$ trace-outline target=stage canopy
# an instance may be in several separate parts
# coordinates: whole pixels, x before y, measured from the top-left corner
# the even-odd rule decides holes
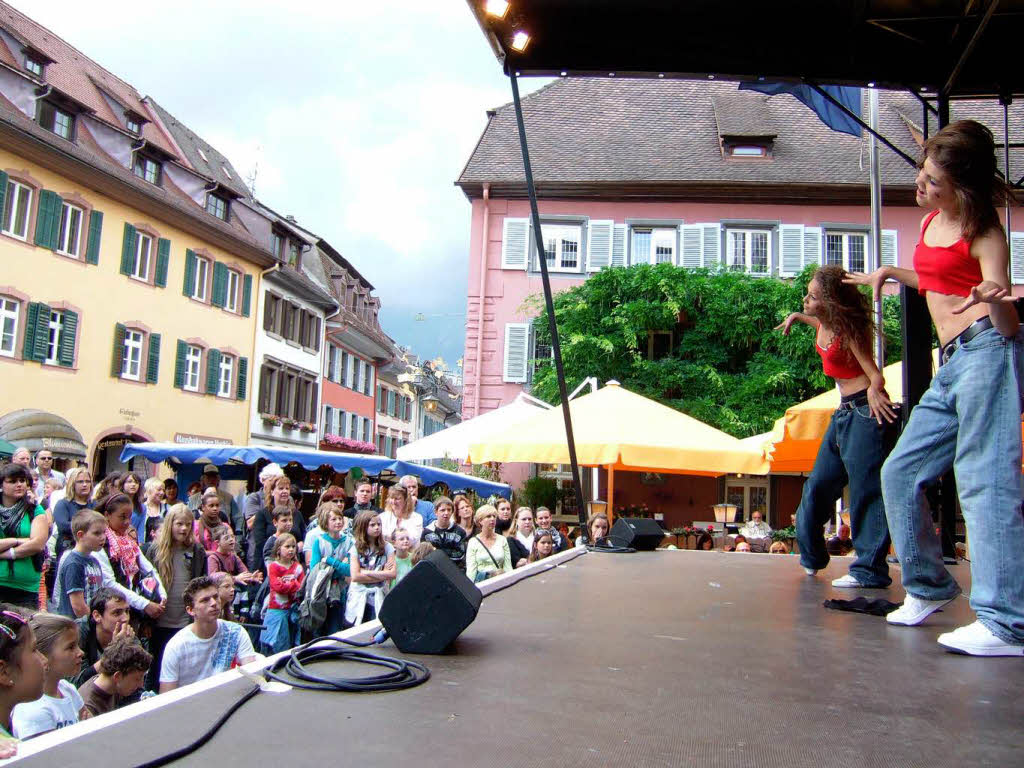
[[[466,462],[470,444],[485,441],[492,435],[501,433],[550,408],[547,404],[521,392],[512,402],[457,425],[420,439],[399,448],[397,452],[398,458],[404,461],[412,461],[445,458]]]
[[[357,467],[373,476],[392,471],[397,476],[408,474],[417,476],[423,485],[433,485],[442,481],[454,492],[471,490],[480,495],[498,495],[508,498],[511,491],[508,485],[441,469],[402,461],[383,456],[259,446],[186,445],[171,443],[136,443],[125,445],[120,458],[125,462],[137,456],[155,463],[166,461],[181,465],[203,464],[226,465],[256,465],[261,459],[284,466],[293,461],[309,471],[328,464],[337,472],[345,472]]]

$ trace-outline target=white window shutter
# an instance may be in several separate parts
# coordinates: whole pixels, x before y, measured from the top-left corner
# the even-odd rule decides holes
[[[885,230],[883,229],[881,233],[881,266],[897,266],[898,262],[898,253],[897,249],[898,237],[898,230]]]
[[[525,218],[505,218],[503,224],[503,232],[501,265],[502,269],[519,269],[526,270],[528,265],[530,220]]]
[[[614,222],[610,220],[590,220],[588,228],[587,263],[587,272],[598,271],[609,266],[611,262],[612,243]]]
[[[612,246],[611,253],[611,266],[616,267],[622,267],[626,266],[626,224],[615,224],[613,228]]]
[[[1011,283],[1014,285],[1024,283],[1024,232],[1015,232],[1011,231],[1010,238]]]
[[[793,277],[802,270],[804,259],[804,227],[801,225],[781,224],[779,229],[780,255],[778,260],[780,277]]]
[[[698,224],[685,224],[680,227],[681,252],[679,260],[679,265],[684,268],[694,269],[703,266],[703,260],[702,227]]]
[[[703,223],[699,225],[702,232],[703,267],[713,268],[717,266],[721,259],[720,255],[721,241],[721,225],[718,223]]]
[[[803,248],[803,267],[810,265],[821,266],[823,259],[823,230],[819,227],[804,227]]]
[[[513,383],[526,383],[527,377],[530,328],[530,323],[507,323],[505,327],[505,335],[503,381]]]
[[[375,370],[373,366],[368,363],[367,366],[367,385],[366,389],[373,390],[375,381]]]

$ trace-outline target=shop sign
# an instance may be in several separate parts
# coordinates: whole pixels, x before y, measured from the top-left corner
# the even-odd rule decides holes
[[[233,444],[231,440],[227,439],[188,433],[175,433],[173,440],[175,444],[200,445],[225,445],[229,446]]]
[[[122,447],[129,443],[134,442],[131,438],[125,437],[121,437],[119,438],[110,438],[99,442],[97,446],[97,450],[103,450]]]
[[[74,440],[63,438],[42,437],[41,442],[42,448],[53,452],[72,453],[79,455],[82,453],[82,444]]]

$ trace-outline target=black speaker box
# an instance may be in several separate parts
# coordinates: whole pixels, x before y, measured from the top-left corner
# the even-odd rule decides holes
[[[384,599],[378,618],[398,649],[404,653],[425,654],[437,654],[443,652],[476,618],[482,599],[480,591],[442,550],[436,550],[412,568]]]
[[[613,525],[609,534],[609,538],[615,545],[633,548],[640,551],[654,551],[665,537],[665,532],[656,521],[645,518],[625,518],[619,517]]]

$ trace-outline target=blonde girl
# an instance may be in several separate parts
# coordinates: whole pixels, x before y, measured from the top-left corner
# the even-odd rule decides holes
[[[466,559],[466,572],[468,577],[476,583],[496,575],[514,570],[507,538],[496,533],[497,511],[493,505],[483,505],[475,512],[474,521],[480,532],[468,540]]]

